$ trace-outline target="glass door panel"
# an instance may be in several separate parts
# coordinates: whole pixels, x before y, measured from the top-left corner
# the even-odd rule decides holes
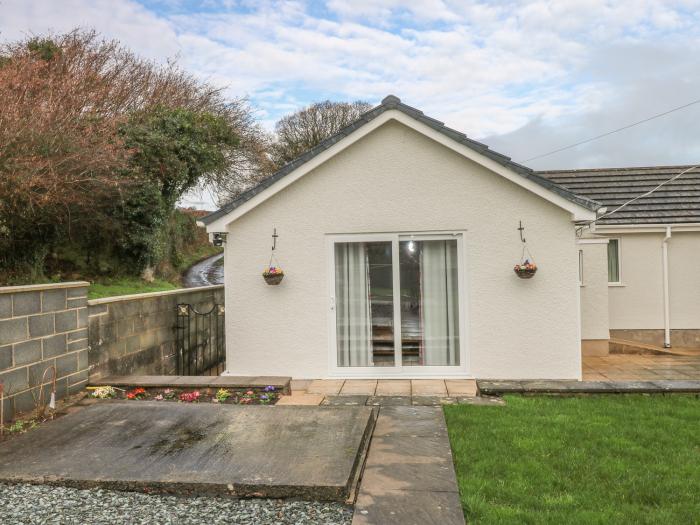
[[[410,238],[406,240],[402,238],[399,243],[401,324],[401,347],[402,365],[407,366],[455,366],[460,364],[459,353],[458,247],[456,239],[436,240],[417,240]]]
[[[404,236],[394,235],[385,240],[373,240],[365,242],[335,242],[334,247],[335,295],[334,299],[337,363],[337,367],[443,367],[460,365],[459,289],[458,238],[454,236]]]
[[[385,242],[352,242],[335,244],[335,294],[337,357],[338,367],[345,367],[395,366],[393,288],[392,241]]]

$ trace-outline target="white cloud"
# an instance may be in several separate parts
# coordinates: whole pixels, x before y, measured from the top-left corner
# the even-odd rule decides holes
[[[560,2],[516,0],[492,3],[484,0],[387,0],[329,1],[325,6],[299,1],[211,1],[192,8],[192,3],[178,0],[158,0],[147,8],[133,0],[114,2],[106,0],[0,0],[0,39],[11,39],[48,30],[65,31],[77,26],[91,27],[158,61],[178,55],[184,67],[211,82],[227,87],[232,96],[249,95],[268,129],[279,116],[299,106],[324,98],[364,99],[376,103],[389,92],[474,137],[488,137],[487,143],[519,160],[595,135],[697,97],[700,74],[698,63],[700,3],[694,0],[580,0]],[[533,163],[534,167],[686,162],[700,158],[694,137],[699,109],[692,109],[609,139]]]

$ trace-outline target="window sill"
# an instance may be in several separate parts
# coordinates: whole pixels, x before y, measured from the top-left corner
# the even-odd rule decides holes
[[[608,286],[609,287],[623,287],[627,286],[625,284],[621,282],[611,283],[609,281]]]

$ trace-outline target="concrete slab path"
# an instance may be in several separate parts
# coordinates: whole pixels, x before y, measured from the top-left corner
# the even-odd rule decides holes
[[[165,403],[142,401],[105,401],[47,423],[29,433],[16,437],[0,446],[0,481],[53,483],[81,488],[97,486],[121,490],[146,490],[179,493],[203,493],[345,501],[353,492],[374,423],[374,410],[369,407],[292,407]]]
[[[383,406],[380,410],[360,486],[353,519],[353,525],[432,525],[465,525],[444,417],[441,407]]]

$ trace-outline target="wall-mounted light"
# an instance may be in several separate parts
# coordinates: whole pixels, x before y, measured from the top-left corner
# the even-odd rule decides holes
[[[226,241],[227,234],[222,232],[215,232],[217,233],[213,233],[212,239],[212,243],[214,246],[221,247]]]

